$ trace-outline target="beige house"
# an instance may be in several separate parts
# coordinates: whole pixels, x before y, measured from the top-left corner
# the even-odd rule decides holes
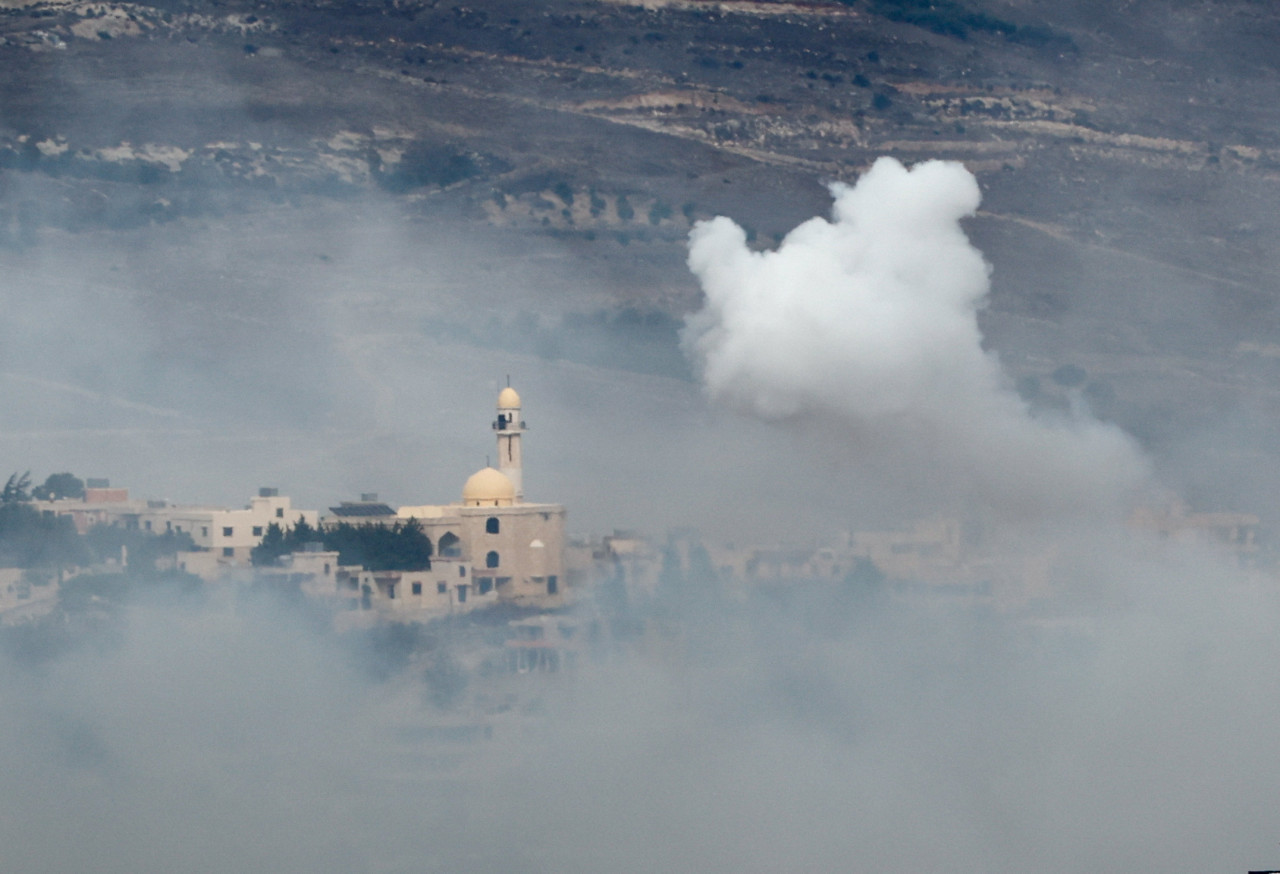
[[[126,526],[160,534],[170,531],[189,534],[198,550],[210,552],[225,563],[248,564],[253,548],[261,542],[268,526],[274,523],[285,529],[293,527],[301,517],[310,526],[318,525],[319,511],[294,509],[289,496],[280,496],[275,488],[263,488],[244,508],[235,510],[217,508],[168,505],[164,502],[148,502],[148,506],[123,518]]]

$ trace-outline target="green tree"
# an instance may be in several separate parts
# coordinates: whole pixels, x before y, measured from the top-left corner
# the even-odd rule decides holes
[[[278,558],[285,553],[285,533],[279,524],[272,522],[268,526],[261,542],[251,550],[251,563],[256,566],[263,566],[275,564]]]
[[[617,216],[623,221],[630,221],[635,216],[634,208],[630,203],[625,194],[618,197],[616,205]]]
[[[66,498],[75,499],[83,499],[85,495],[85,484],[81,479],[68,472],[50,474],[41,486],[36,487],[31,493],[34,499],[44,501],[52,501]]]
[[[280,557],[295,552],[303,551],[308,543],[323,542],[324,534],[317,528],[309,523],[300,515],[297,521],[291,528],[286,530],[277,523],[273,522],[269,524],[261,542],[251,552],[252,563],[257,566],[274,565]]]
[[[650,208],[648,215],[648,220],[651,225],[658,226],[663,220],[672,217],[672,208],[661,200],[656,200]]]
[[[15,472],[8,479],[0,495],[0,503],[8,505],[19,502],[26,502],[30,500],[28,490],[30,486],[30,472],[28,471],[20,475]]]
[[[289,551],[300,551],[306,543],[323,541],[323,536],[319,529],[307,523],[304,517],[299,516],[298,520],[286,535],[287,544],[293,548]]]
[[[38,512],[30,503],[16,500],[0,500],[0,566],[28,568],[37,567],[58,569],[85,564],[91,559],[70,517]]]
[[[375,154],[370,157],[370,165],[377,183],[384,189],[393,193],[402,193],[426,186],[444,187],[477,175],[481,172],[482,167],[473,155],[452,144],[418,143],[409,147],[402,156],[400,161],[388,171],[384,171],[380,160]]]

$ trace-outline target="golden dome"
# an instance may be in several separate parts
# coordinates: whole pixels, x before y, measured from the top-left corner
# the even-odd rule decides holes
[[[496,405],[500,409],[517,408],[521,408],[521,400],[517,392],[509,386],[501,391]]]
[[[515,500],[515,487],[511,480],[501,472],[490,466],[473,474],[464,485],[462,495],[464,506],[510,506]]]

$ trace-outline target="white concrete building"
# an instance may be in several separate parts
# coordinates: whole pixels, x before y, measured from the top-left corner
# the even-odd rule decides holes
[[[212,552],[219,558],[235,564],[249,563],[251,550],[260,543],[269,525],[273,523],[288,531],[301,519],[313,527],[319,523],[319,511],[294,509],[290,497],[279,495],[276,489],[263,488],[244,508],[235,510],[209,507],[169,505],[163,502],[150,502],[146,508],[126,515],[123,521],[126,526],[162,535],[170,531],[189,534],[197,549]]]
[[[242,509],[177,505],[161,500],[134,500],[129,498],[127,489],[87,488],[84,500],[34,501],[37,510],[71,517],[82,534],[96,525],[110,525],[162,535],[167,532],[184,533],[190,536],[197,552],[180,554],[187,557],[178,566],[204,577],[216,576],[225,567],[248,565],[252,548],[260,543],[268,525],[274,522],[286,530],[295,526],[300,518],[315,527],[319,520],[319,511],[295,509],[289,497],[279,495],[275,488],[264,488]]]

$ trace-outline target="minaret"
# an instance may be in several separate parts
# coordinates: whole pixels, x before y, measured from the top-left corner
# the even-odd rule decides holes
[[[522,479],[522,454],[521,437],[526,427],[521,418],[521,400],[515,390],[508,386],[499,395],[497,405],[497,418],[493,425],[497,434],[498,468],[501,473],[507,476],[515,487],[515,499],[517,503],[523,500]]]

